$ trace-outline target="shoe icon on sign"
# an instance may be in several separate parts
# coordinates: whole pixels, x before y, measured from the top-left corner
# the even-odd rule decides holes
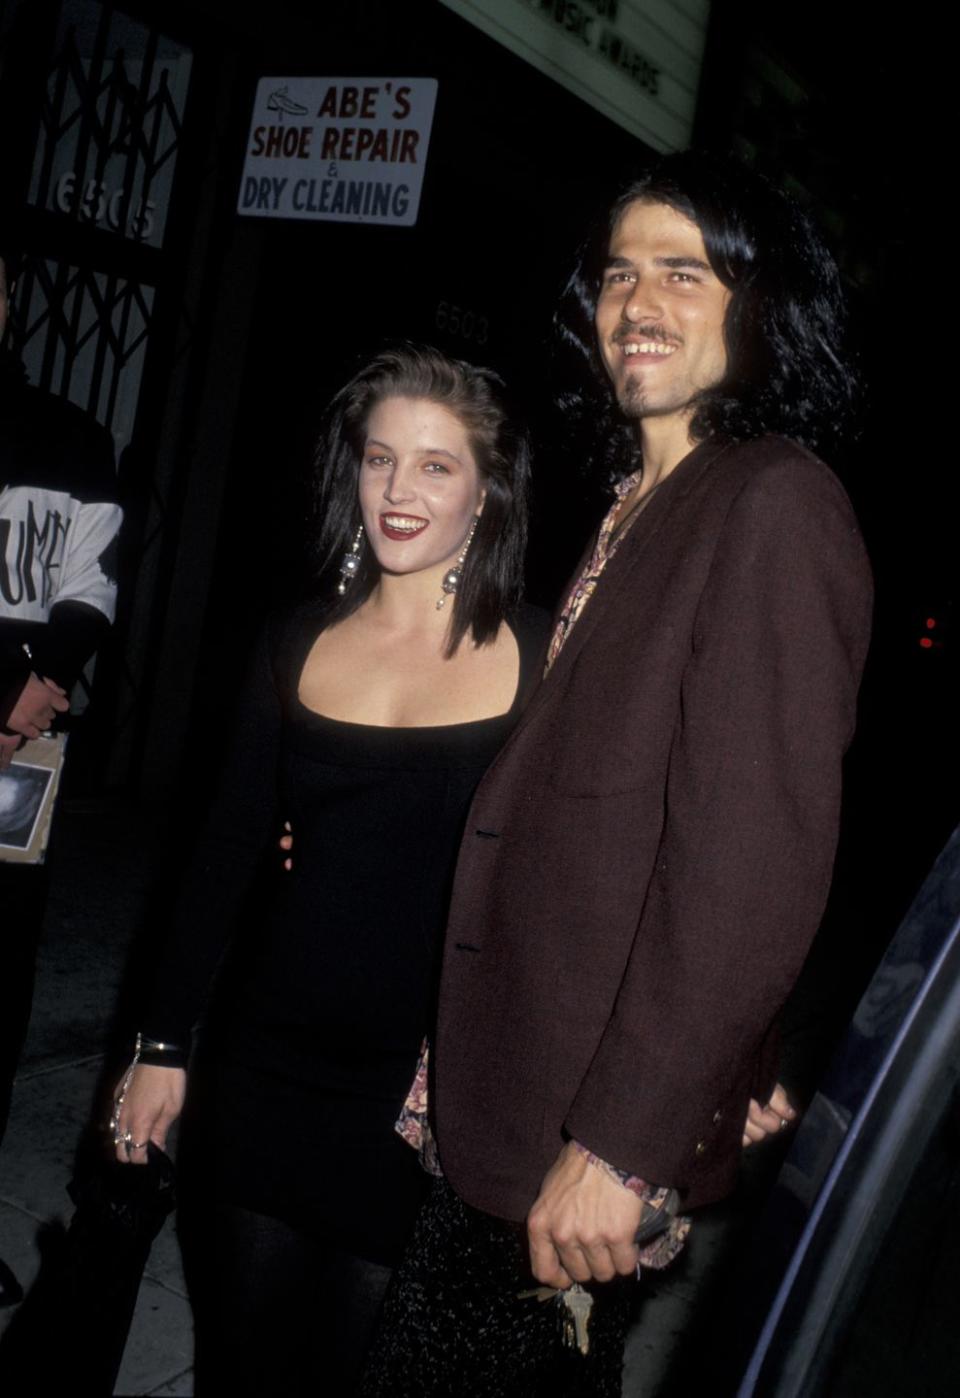
[[[283,114],[294,115],[304,115],[308,113],[308,108],[292,100],[288,94],[288,90],[285,86],[270,94],[266,103],[267,109],[278,112],[282,121]]]

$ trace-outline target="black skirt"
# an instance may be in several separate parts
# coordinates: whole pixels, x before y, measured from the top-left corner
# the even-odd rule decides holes
[[[594,1298],[589,1324],[589,1350],[586,1357],[563,1341],[565,1307],[559,1297],[546,1300],[521,1294],[538,1286],[528,1266],[524,1228],[478,1212],[465,1204],[445,1181],[436,1181],[415,1226],[412,1241],[387,1293],[383,1318],[360,1390],[361,1398],[620,1398],[624,1342],[637,1288],[633,1277],[589,1287]]]
[[[192,1202],[219,1201],[282,1220],[323,1245],[338,1248],[371,1262],[391,1267],[399,1261],[429,1187],[415,1153],[392,1129],[398,1112],[398,1100],[339,1096],[200,1052],[192,1065],[178,1154],[182,1190]]]

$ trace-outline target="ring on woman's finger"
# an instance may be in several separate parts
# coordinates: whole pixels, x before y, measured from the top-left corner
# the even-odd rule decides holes
[[[114,1140],[117,1145],[122,1144],[128,1153],[134,1150],[146,1149],[149,1140],[142,1142],[135,1142],[132,1131],[126,1130],[127,1131],[115,1135]]]

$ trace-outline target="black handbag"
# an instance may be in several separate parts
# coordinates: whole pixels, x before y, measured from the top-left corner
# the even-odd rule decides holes
[[[0,1391],[11,1396],[45,1392],[76,1393],[91,1398],[111,1398],[116,1383],[144,1269],[153,1241],[175,1204],[174,1166],[167,1155],[150,1143],[145,1167],[100,1158],[73,1179],[67,1189],[76,1207],[68,1228],[47,1244],[40,1273],[0,1343]]]

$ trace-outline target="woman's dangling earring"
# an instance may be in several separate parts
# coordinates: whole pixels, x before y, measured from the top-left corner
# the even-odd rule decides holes
[[[343,596],[359,570],[360,566],[360,547],[363,537],[364,531],[362,523],[358,529],[350,549],[344,554],[339,568],[340,578],[337,588],[338,593]]]
[[[435,605],[438,610],[444,607],[447,596],[456,593],[461,580],[463,566],[479,521],[479,516],[475,516],[469,532],[454,567],[447,571],[442,580],[442,595]]]

